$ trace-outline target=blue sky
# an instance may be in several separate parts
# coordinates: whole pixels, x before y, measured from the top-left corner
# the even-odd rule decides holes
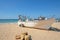
[[[18,18],[19,13],[21,15],[22,15],[34,18],[37,18],[39,16],[52,17],[54,14],[54,17],[60,17],[60,0],[0,0],[0,19],[14,19]]]

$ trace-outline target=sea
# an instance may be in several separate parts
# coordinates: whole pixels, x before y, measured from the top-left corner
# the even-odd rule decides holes
[[[17,23],[18,21],[18,19],[0,19],[0,23]]]

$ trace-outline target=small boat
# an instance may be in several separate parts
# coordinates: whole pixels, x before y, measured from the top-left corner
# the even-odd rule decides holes
[[[29,18],[23,17],[25,18],[24,22],[20,17],[22,16],[19,17],[18,25],[21,27],[26,27],[31,28],[44,29],[48,29],[52,26],[50,25],[55,22],[55,19],[53,18],[48,19],[41,17],[40,19],[34,20],[36,19],[32,20],[27,19]]]

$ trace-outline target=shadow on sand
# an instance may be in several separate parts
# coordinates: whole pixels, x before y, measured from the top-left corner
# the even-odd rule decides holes
[[[60,32],[60,29],[52,27],[50,27],[49,30],[52,31]]]
[[[37,28],[29,27],[22,27],[24,28],[28,28],[35,29],[42,30],[51,31],[60,32],[60,29],[52,27],[51,27],[48,29]]]

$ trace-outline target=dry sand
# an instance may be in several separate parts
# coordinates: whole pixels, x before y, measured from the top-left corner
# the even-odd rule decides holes
[[[51,31],[41,30],[28,28],[24,28],[20,27],[16,24],[0,24],[0,40],[16,40],[15,37],[16,35],[20,35],[21,32],[28,32],[29,35],[31,35],[32,40],[60,40],[60,32]]]

